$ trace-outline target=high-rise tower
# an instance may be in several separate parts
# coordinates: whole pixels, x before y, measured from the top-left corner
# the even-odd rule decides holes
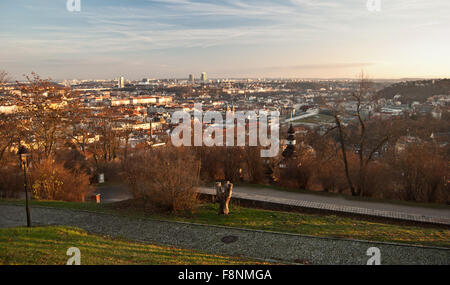
[[[123,76],[121,76],[120,78],[119,76],[118,83],[118,88],[124,88],[125,84],[125,80]]]
[[[207,76],[206,72],[202,72],[201,75],[201,80],[202,82],[206,82],[207,80]]]

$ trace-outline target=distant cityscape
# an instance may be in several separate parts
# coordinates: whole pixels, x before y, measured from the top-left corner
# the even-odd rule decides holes
[[[279,111],[284,126],[291,121],[297,131],[316,130],[322,133],[335,123],[330,111],[340,102],[345,110],[344,122],[355,120],[354,113],[357,107],[357,101],[351,98],[351,94],[358,84],[358,80],[301,80],[289,79],[285,80],[271,79],[209,79],[205,71],[197,77],[190,73],[187,79],[160,79],[144,78],[140,80],[128,80],[122,75],[113,80],[66,80],[56,83],[62,86],[69,87],[78,94],[78,99],[83,106],[100,114],[105,107],[113,111],[115,130],[133,129],[135,131],[129,139],[132,146],[147,140],[149,135],[143,131],[150,131],[154,142],[162,142],[173,127],[171,123],[171,113],[181,110],[193,112],[194,102],[201,102],[205,111],[212,110],[224,113],[230,110],[263,110]],[[364,118],[377,118],[385,120],[413,114],[428,115],[440,120],[444,109],[448,109],[450,102],[450,94],[438,94],[421,101],[410,100],[402,94],[396,94],[391,98],[380,98],[365,102],[362,111]],[[0,113],[11,113],[20,108],[20,101],[9,101],[1,100]],[[371,92],[376,92],[396,82],[393,80],[375,81]],[[10,83],[4,89],[20,97],[21,91],[16,88],[16,84]],[[434,84],[435,80],[412,82],[416,85]],[[95,134],[90,133],[90,140],[100,139]],[[345,103],[340,101],[345,97]]]

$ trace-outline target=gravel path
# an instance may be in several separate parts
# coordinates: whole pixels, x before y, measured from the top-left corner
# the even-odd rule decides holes
[[[418,222],[450,225],[450,207],[444,208],[430,208],[391,204],[387,203],[351,200],[339,197],[280,191],[266,188],[242,187],[238,186],[233,189],[233,197],[256,201],[260,201],[297,207],[302,208],[310,208],[315,209],[358,214],[363,215],[379,217]],[[198,192],[208,194],[215,194],[213,187],[201,187]]]
[[[369,258],[366,254],[367,249],[371,247],[378,247],[381,251],[381,264],[450,264],[450,250],[441,248],[421,247],[362,241],[312,237],[293,234],[280,233],[184,223],[149,220],[63,209],[57,209],[38,207],[31,207],[31,213],[33,225],[65,225],[79,227],[93,233],[115,237],[121,237],[142,242],[170,245],[183,248],[195,249],[210,253],[292,262],[307,262],[311,264],[366,264]],[[23,226],[26,222],[23,207],[7,205],[0,205],[0,227],[10,227]],[[228,236],[237,237],[237,241],[230,243],[224,243],[222,239]]]

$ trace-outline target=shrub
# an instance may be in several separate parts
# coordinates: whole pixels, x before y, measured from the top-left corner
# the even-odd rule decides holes
[[[253,146],[246,146],[242,154],[244,162],[244,172],[246,177],[249,182],[257,184],[260,183],[264,183],[266,179],[265,178],[265,169],[264,160],[261,156],[261,147]]]
[[[293,157],[282,162],[285,167],[277,170],[279,178],[279,184],[284,187],[302,189],[306,190],[310,189],[313,182],[316,169],[316,161],[314,152],[309,148],[301,146],[297,146],[297,150]]]
[[[78,168],[74,168],[70,170],[64,167],[63,163],[55,162],[50,159],[46,159],[33,165],[31,169],[31,176],[33,196],[35,199],[42,200],[52,200],[75,201],[84,201],[86,196],[91,193],[93,190],[89,183],[89,176]]]
[[[6,198],[20,198],[22,192],[24,194],[24,184],[23,173],[19,167],[7,166],[0,166],[0,196]]]
[[[344,171],[342,171],[343,164],[338,158],[334,158],[326,161],[318,161],[317,164],[316,173],[318,182],[322,185],[323,190],[326,192],[337,192],[341,193],[345,189],[349,187],[346,180]]]
[[[420,145],[418,146],[412,145],[399,155],[397,162],[397,167],[399,171],[398,180],[403,189],[404,200],[408,200],[422,202],[444,202],[448,201],[450,189],[447,180],[449,176],[449,167],[448,162],[436,146],[428,145]]]
[[[360,182],[363,190],[360,196],[377,198],[384,199],[388,199],[392,197],[394,193],[393,184],[393,171],[390,166],[382,161],[375,161],[367,165],[363,179],[365,179],[361,182]]]
[[[132,155],[126,160],[125,175],[126,181],[136,201],[142,201],[145,207],[152,207],[152,209],[162,211],[175,212],[194,209],[198,202],[196,188],[199,183],[200,163],[191,152],[183,148],[167,147],[160,149],[153,149],[147,152]]]

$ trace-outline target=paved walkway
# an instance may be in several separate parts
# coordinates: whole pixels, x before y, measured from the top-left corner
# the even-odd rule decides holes
[[[233,197],[244,199],[292,206],[296,207],[348,213],[410,221],[428,223],[450,225],[450,207],[442,209],[410,206],[385,203],[361,201],[347,199],[340,197],[299,193],[282,191],[265,188],[243,187],[235,187],[233,190]],[[198,191],[205,194],[215,194],[213,187],[208,188],[202,187]]]
[[[224,227],[175,222],[158,221],[147,219],[140,219],[74,210],[31,207],[31,217],[34,225],[65,225],[78,227],[97,234],[125,238],[142,242],[169,245],[184,248],[200,250],[204,252],[287,262],[318,264],[366,264],[370,257],[366,255],[368,248],[376,247],[381,250],[381,264],[450,264],[450,249],[412,246],[397,244],[304,236],[295,234],[280,233]],[[0,205],[0,227],[11,227],[22,226],[26,224],[26,220],[24,208],[20,206]],[[236,241],[231,243],[223,243],[222,238],[232,235]]]
[[[122,201],[130,199],[132,199],[133,196],[131,194],[127,189],[127,188],[121,185],[110,185],[106,186],[101,186],[96,188],[94,192],[96,194],[100,194],[101,196],[101,202],[104,203],[110,203]]]
[[[353,200],[342,197],[320,195],[290,192],[275,190],[267,188],[243,187],[235,187],[233,190],[233,197],[249,200],[267,202],[275,204],[287,205],[301,208],[323,210],[379,217],[417,222],[450,225],[450,207],[440,209],[401,205],[386,203]],[[108,203],[131,199],[132,197],[125,187],[117,185],[115,186],[105,186],[96,188],[96,193],[101,193],[101,199],[103,203]],[[213,187],[202,187],[198,191],[205,194],[215,194]]]

